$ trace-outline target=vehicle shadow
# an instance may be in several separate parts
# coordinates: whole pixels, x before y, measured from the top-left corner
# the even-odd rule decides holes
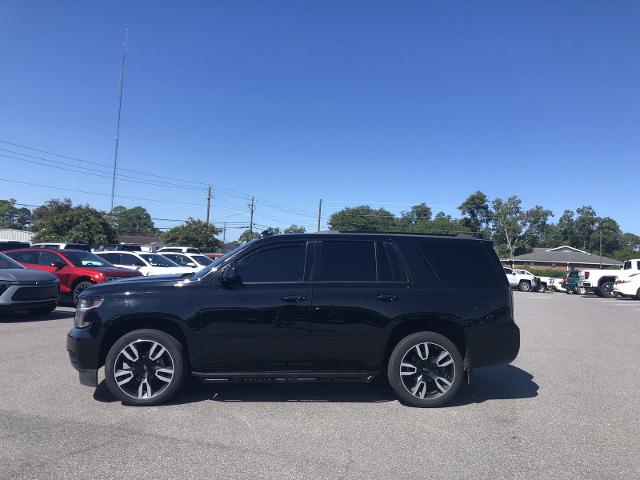
[[[0,323],[26,323],[50,321],[64,319],[68,319],[74,315],[69,312],[59,311],[57,310],[45,315],[31,315],[25,312],[0,313]]]
[[[207,401],[226,402],[243,402],[254,403],[261,402],[362,403],[379,403],[396,401],[396,395],[385,381],[379,380],[369,383],[248,383],[204,384],[195,379],[190,379],[185,385],[182,392],[168,405],[177,405]],[[504,365],[493,367],[475,370],[471,385],[463,384],[458,394],[447,407],[454,407],[494,400],[531,398],[537,396],[539,387],[533,380],[533,376],[527,372],[512,365]],[[94,399],[103,402],[116,402],[103,380],[95,390]]]

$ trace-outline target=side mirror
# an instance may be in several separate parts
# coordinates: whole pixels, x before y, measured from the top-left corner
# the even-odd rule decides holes
[[[66,266],[66,264],[61,262],[55,262],[50,265],[56,269],[56,270],[60,270]]]
[[[222,285],[227,286],[233,286],[242,284],[240,277],[237,272],[235,266],[228,266],[224,271],[222,275],[221,280]]]
[[[185,264],[185,266],[193,268],[197,268],[197,265],[196,264],[192,262],[189,262]]]

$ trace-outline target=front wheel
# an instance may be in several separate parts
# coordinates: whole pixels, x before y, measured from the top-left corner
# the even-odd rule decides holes
[[[461,386],[463,374],[462,356],[456,346],[447,338],[437,333],[424,331],[409,335],[398,343],[391,354],[388,365],[388,375],[389,383],[401,401],[409,405],[419,407],[438,407],[450,401]]]
[[[522,280],[519,284],[519,290],[523,292],[528,292],[532,289],[530,281]]]
[[[149,329],[132,331],[126,334],[116,341],[109,351],[105,361],[105,378],[108,388],[114,396],[125,404],[141,406],[146,405],[155,405],[167,402],[179,391],[184,380],[186,369],[183,348],[180,342],[170,335],[161,331]]]
[[[543,283],[541,283],[537,289],[537,292],[541,293],[545,293],[547,289],[547,286]]]

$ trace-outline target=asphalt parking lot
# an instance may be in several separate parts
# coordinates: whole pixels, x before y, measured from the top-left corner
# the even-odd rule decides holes
[[[110,397],[103,384],[96,390],[80,386],[65,352],[65,334],[71,327],[72,309],[62,307],[46,320],[34,321],[15,315],[0,323],[0,479],[41,478],[114,478],[329,479],[462,478],[531,479],[640,478],[640,395],[640,301],[583,297],[556,293],[540,294],[516,292],[516,317],[522,331],[522,350],[513,365],[476,370],[472,385],[464,386],[454,405],[439,409],[415,409],[399,404],[385,385],[338,384],[322,385],[201,385],[193,382],[173,405],[147,408],[124,407]]]

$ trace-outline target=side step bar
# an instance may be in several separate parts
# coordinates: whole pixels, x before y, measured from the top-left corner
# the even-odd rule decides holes
[[[274,372],[192,372],[193,376],[206,383],[241,382],[277,383],[294,382],[369,382],[378,375],[378,371],[356,372],[289,372],[278,371]]]

